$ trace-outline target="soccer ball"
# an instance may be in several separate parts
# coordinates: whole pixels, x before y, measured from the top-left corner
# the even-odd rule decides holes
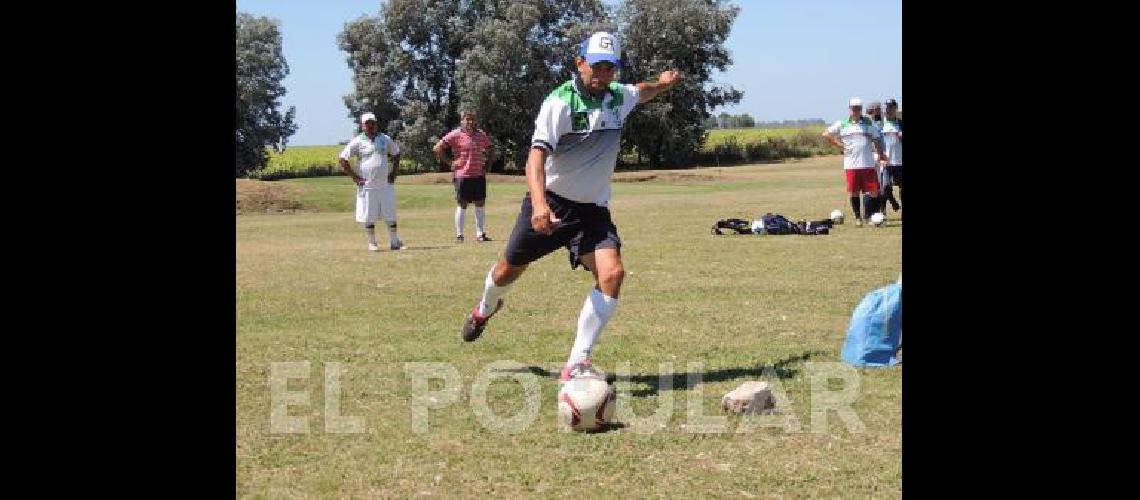
[[[881,226],[885,219],[884,213],[878,212],[872,215],[870,219],[871,224],[877,226]]]
[[[582,432],[600,430],[612,418],[616,403],[616,396],[613,390],[603,377],[590,373],[576,376],[564,384],[559,393],[558,400],[559,409],[558,414],[560,424],[565,428]]]
[[[765,227],[762,220],[754,220],[751,225],[751,229],[754,234],[765,234]]]
[[[834,224],[843,224],[844,219],[844,215],[840,210],[836,209],[831,212],[830,218]]]

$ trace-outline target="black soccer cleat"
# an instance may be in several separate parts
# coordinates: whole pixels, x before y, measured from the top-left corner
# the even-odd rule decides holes
[[[478,305],[466,317],[460,332],[462,339],[466,342],[470,342],[475,340],[481,336],[486,324],[489,320],[503,305],[503,301],[501,298],[492,312],[485,317],[478,316]]]

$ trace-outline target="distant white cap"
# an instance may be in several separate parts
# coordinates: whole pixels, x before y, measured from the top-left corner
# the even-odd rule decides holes
[[[368,113],[364,113],[361,117],[361,122],[362,124],[370,120],[375,121],[376,121],[376,118],[374,114],[370,112],[366,112]]]
[[[849,101],[849,107],[859,106],[861,107],[863,103],[861,99],[857,97],[853,98]]]

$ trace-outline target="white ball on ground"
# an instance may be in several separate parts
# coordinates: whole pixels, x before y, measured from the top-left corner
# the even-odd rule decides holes
[[[870,219],[871,223],[876,226],[880,226],[885,222],[885,217],[883,213],[877,212],[872,215]]]
[[[573,377],[561,387],[558,398],[559,412],[558,410],[559,421],[562,426],[577,431],[594,431],[602,428],[612,419],[616,403],[616,395],[608,383],[601,377],[589,375]]]
[[[843,224],[844,216],[842,211],[836,209],[831,212],[830,218],[834,224]]]

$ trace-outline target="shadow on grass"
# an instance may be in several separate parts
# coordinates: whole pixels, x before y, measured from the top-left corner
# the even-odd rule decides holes
[[[636,397],[648,397],[657,395],[660,390],[688,390],[698,383],[712,383],[745,378],[762,378],[766,368],[770,368],[777,377],[782,380],[793,378],[799,374],[799,369],[790,366],[827,353],[818,350],[806,352],[780,360],[771,365],[756,365],[744,368],[731,368],[692,373],[691,372],[667,374],[618,376],[612,373],[606,373],[606,381],[611,384],[618,380],[646,386],[648,388],[632,389],[630,395]],[[556,378],[560,375],[536,365],[501,371],[519,373],[529,373],[543,377]]]
[[[627,425],[621,422],[609,421],[597,429],[593,431],[589,431],[588,433],[593,434],[605,433],[622,429],[628,427]]]
[[[414,251],[427,250],[434,250],[454,248],[454,245],[447,245],[445,246],[406,246],[399,250],[389,250],[387,251],[395,253],[402,252]]]

